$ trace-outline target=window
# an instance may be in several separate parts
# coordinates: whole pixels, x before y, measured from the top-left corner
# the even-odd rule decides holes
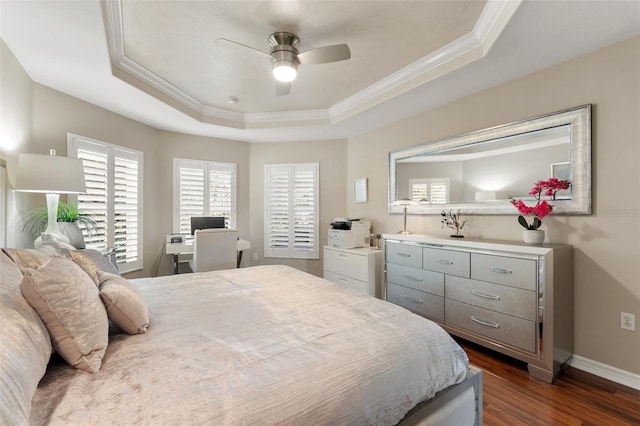
[[[318,182],[319,170],[319,164],[292,164],[288,165],[265,165],[265,257],[284,258],[319,259],[319,240],[318,236],[319,186]]]
[[[190,220],[191,216],[225,216],[227,228],[236,228],[236,165],[231,163],[222,163],[183,159],[175,158],[174,163],[174,211],[173,228],[176,233],[191,233]]]
[[[449,203],[449,178],[426,178],[424,179],[409,179],[409,191],[411,199],[416,201],[427,200],[432,204]]]
[[[89,235],[86,229],[82,229],[87,247],[103,252],[111,248],[115,248],[116,258],[120,272],[129,272],[143,268],[142,238],[142,215],[143,195],[142,190],[143,168],[143,154],[138,151],[68,133],[68,156],[83,160],[87,190],[87,194],[78,194],[77,198],[79,211],[84,214],[88,214],[102,226],[102,232]]]

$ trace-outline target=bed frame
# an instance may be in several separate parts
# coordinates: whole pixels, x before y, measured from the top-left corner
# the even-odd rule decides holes
[[[440,425],[467,425],[482,426],[482,371],[471,365],[464,381],[439,392],[432,398],[419,404],[411,410],[397,426]]]

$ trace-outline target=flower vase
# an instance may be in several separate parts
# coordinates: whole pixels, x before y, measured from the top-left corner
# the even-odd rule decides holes
[[[525,244],[536,245],[542,244],[545,238],[545,230],[523,230],[523,240]]]
[[[85,249],[85,242],[84,237],[80,228],[77,222],[57,222],[58,226],[62,234],[66,236],[69,240],[70,244],[77,249]]]

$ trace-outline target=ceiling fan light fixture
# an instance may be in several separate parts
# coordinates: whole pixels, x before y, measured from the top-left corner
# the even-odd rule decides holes
[[[294,80],[297,75],[297,65],[295,62],[287,61],[273,61],[273,75],[275,79],[281,82],[290,82]]]

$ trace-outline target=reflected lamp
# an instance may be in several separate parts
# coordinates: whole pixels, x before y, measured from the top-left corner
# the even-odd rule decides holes
[[[57,213],[60,194],[76,194],[86,192],[86,188],[83,163],[80,159],[59,156],[55,156],[55,150],[50,150],[50,155],[28,154],[20,154],[18,158],[17,175],[14,189],[21,192],[46,193],[48,218],[47,227],[44,232],[54,234],[62,240],[68,242],[68,238],[61,233],[57,225]],[[42,238],[38,237],[34,243],[35,248],[39,246]]]

